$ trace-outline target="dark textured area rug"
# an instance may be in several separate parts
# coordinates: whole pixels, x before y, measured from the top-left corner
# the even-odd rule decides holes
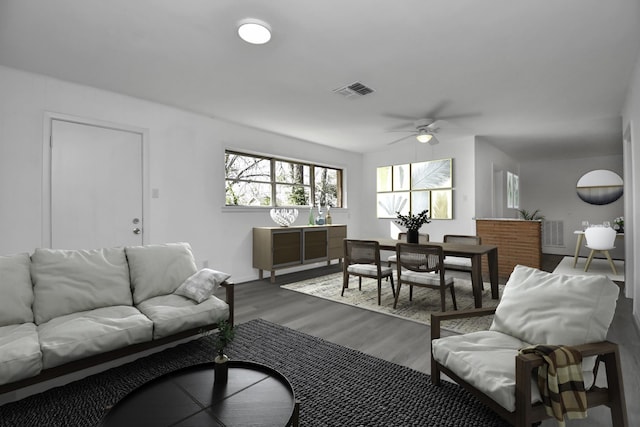
[[[264,320],[254,320],[237,326],[235,339],[227,350],[228,355],[233,359],[254,361],[273,367],[287,377],[295,389],[296,397],[300,402],[300,418],[302,426],[504,426],[508,425],[456,384],[443,383],[440,387],[432,386],[428,375],[365,354]],[[0,426],[98,426],[107,409],[135,388],[156,377],[174,370],[213,359],[212,337],[205,337],[48,391],[0,407]]]

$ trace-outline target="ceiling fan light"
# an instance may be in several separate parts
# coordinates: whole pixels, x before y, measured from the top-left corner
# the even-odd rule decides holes
[[[430,141],[432,139],[432,135],[423,131],[421,131],[416,137],[417,140],[422,143],[426,143]]]
[[[266,44],[271,38],[271,31],[270,27],[266,22],[255,19],[245,19],[239,23],[238,30],[238,34],[242,40],[248,43],[255,44]]]

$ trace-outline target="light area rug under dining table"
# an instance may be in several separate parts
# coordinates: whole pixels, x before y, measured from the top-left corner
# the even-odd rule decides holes
[[[358,290],[358,277],[350,277],[349,286],[341,297],[343,276],[341,272],[317,277],[284,285],[281,288],[385,314],[428,325],[430,324],[430,316],[432,312],[440,312],[440,291],[435,289],[414,287],[412,301],[409,301],[409,285],[403,285],[400,292],[397,308],[393,308],[394,301],[390,285],[388,281],[383,280],[382,289],[381,304],[377,305],[377,283],[376,279],[362,278],[362,290]],[[442,322],[441,328],[458,333],[466,333],[489,329],[494,316],[485,316],[475,318],[459,319]],[[454,278],[454,285],[458,310],[465,310],[474,308],[474,302],[471,281],[463,278]],[[486,283],[482,292],[483,307],[496,307],[499,301],[491,298],[490,284]],[[448,288],[446,294],[446,306],[447,312],[453,310],[453,303]],[[504,286],[500,284],[499,293],[501,297]]]

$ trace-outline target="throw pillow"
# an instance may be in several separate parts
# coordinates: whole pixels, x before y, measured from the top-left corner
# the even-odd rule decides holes
[[[200,270],[188,278],[178,287],[174,293],[178,295],[184,296],[200,303],[208,299],[219,285],[230,277],[230,275],[223,272],[205,268]]]
[[[504,293],[498,306],[490,330],[504,333],[530,344],[575,345],[601,341],[605,339],[614,314],[619,291],[619,287],[605,276],[571,276],[545,272],[529,267],[517,265],[512,273],[504,289]]]

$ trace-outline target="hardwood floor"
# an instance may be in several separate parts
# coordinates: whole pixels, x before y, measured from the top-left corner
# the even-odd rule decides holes
[[[242,323],[253,319],[260,318],[325,339],[332,342],[426,373],[430,372],[430,357],[429,348],[430,330],[428,326],[410,321],[282,289],[279,285],[299,281],[311,277],[341,271],[337,264],[321,268],[276,276],[276,283],[272,284],[266,279],[237,284],[236,289],[235,317],[236,323]],[[614,319],[609,332],[608,339],[620,345],[626,400],[630,426],[640,425],[640,366],[640,337],[633,322],[631,301],[622,295],[619,299]],[[582,420],[570,420],[566,426],[611,426],[609,408],[601,407],[589,410],[589,418]],[[544,255],[543,269],[551,272],[563,257]],[[547,420],[541,426],[556,426],[555,422]]]

